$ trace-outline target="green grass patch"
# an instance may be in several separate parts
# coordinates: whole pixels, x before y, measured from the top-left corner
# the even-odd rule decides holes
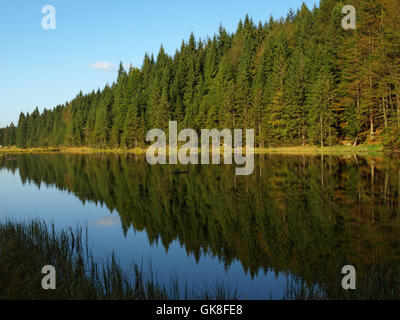
[[[255,154],[285,154],[308,155],[335,155],[339,156],[344,155],[384,156],[384,147],[379,144],[365,144],[356,146],[350,145],[340,145],[321,147],[308,145],[302,146],[280,147],[258,148],[254,148]],[[147,150],[145,147],[141,148],[128,149],[116,148],[106,148],[106,149],[86,147],[65,147],[55,148],[51,147],[45,148],[26,148],[26,149],[14,147],[0,149],[0,154],[13,153],[51,153],[55,152],[83,154],[103,153],[134,154],[145,154]],[[223,154],[223,148],[219,151]],[[244,148],[242,152],[246,152]]]

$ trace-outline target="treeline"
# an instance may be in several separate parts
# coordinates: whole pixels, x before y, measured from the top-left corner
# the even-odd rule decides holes
[[[169,120],[177,120],[180,128],[192,128],[198,130],[202,128],[255,128],[256,146],[313,144],[328,145],[346,141],[356,144],[375,137],[383,132],[400,131],[400,2],[396,0],[354,0],[344,3],[338,0],[321,0],[320,5],[311,10],[304,5],[296,13],[291,9],[286,18],[255,24],[248,16],[238,24],[237,31],[230,35],[222,26],[212,38],[196,40],[193,34],[172,57],[167,55],[162,46],[156,58],[146,53],[141,69],[131,67],[128,72],[120,65],[117,81],[101,90],[87,94],[80,93],[71,101],[40,113],[38,109],[29,114],[21,113],[17,128],[13,125],[0,130],[0,144],[24,147],[47,146],[60,146],[125,147],[129,148],[144,145],[146,132],[152,128],[167,129]],[[351,3],[357,10],[357,30],[344,30],[342,26],[342,7]]]

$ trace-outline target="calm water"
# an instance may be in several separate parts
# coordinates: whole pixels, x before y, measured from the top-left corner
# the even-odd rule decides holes
[[[168,284],[173,274],[193,288],[213,288],[217,282],[237,288],[241,298],[283,298],[288,279],[300,278],[309,285],[339,281],[341,266],[352,263],[361,273],[374,264],[398,263],[400,255],[400,165],[395,161],[355,157],[257,156],[252,176],[234,176],[234,166],[225,165],[185,166],[149,166],[144,158],[131,155],[94,155],[46,154],[41,155],[14,155],[0,158],[0,216],[18,218],[39,218],[55,222],[57,228],[80,225],[88,226],[91,247],[96,256],[105,258],[114,251],[128,271],[133,262],[147,264],[150,260],[159,281]],[[188,174],[176,175],[170,173],[176,169],[189,170]]]

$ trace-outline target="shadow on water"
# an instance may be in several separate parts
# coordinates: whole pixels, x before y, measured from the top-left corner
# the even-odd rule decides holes
[[[106,205],[110,211],[116,210],[120,216],[124,234],[130,229],[146,232],[151,243],[156,243],[160,240],[166,251],[175,239],[199,261],[202,253],[208,253],[219,258],[227,268],[236,260],[240,261],[244,270],[252,276],[271,270],[292,275],[291,290],[287,296],[304,298],[303,293],[318,287],[317,294],[311,290],[312,298],[324,297],[345,298],[350,296],[340,288],[342,275],[341,270],[344,265],[354,265],[357,270],[357,280],[360,287],[372,291],[389,283],[395,286],[399,266],[400,248],[400,167],[398,161],[373,158],[320,156],[299,156],[261,155],[256,157],[254,174],[247,176],[236,176],[232,165],[180,166],[149,166],[143,157],[132,155],[109,155],[103,154],[83,155],[61,154],[46,155],[22,154],[14,162],[0,158],[0,167],[19,173],[22,181],[55,186],[59,189],[74,193],[82,202],[89,201]],[[363,293],[355,298],[367,298],[368,293]]]

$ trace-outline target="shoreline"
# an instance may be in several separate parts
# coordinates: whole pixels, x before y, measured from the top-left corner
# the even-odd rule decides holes
[[[254,154],[261,154],[304,155],[329,155],[338,156],[353,155],[376,156],[384,156],[384,147],[381,145],[360,145],[355,147],[350,145],[339,145],[322,147],[306,145],[306,146],[279,147],[259,148],[254,148]],[[28,148],[8,147],[0,148],[0,158],[2,154],[15,154],[22,153],[26,154],[31,153],[63,153],[82,154],[105,153],[128,154],[135,154],[137,155],[146,154],[147,149],[143,148],[124,149],[122,148],[104,148],[104,149],[88,147],[46,147]],[[223,153],[223,148],[218,152]],[[245,152],[245,148],[243,148],[244,154]],[[210,147],[210,152],[212,151]]]

